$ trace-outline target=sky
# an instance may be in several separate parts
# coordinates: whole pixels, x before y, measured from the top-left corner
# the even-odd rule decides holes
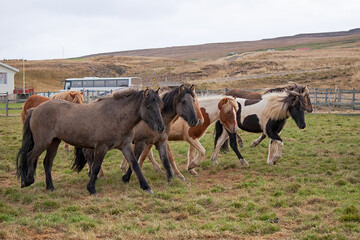
[[[192,45],[223,42],[248,41],[307,33],[346,31],[360,27],[360,0],[354,0],[206,0],[67,0],[0,0],[0,20],[1,24],[0,43],[0,59],[22,59],[33,60],[70,58],[99,53],[129,50]]]

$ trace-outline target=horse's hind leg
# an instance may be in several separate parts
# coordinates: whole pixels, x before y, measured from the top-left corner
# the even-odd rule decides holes
[[[98,175],[101,168],[101,164],[102,164],[104,158],[107,151],[104,149],[95,149],[94,154],[94,160],[92,164],[91,165],[91,171],[90,179],[87,186],[87,189],[91,195],[96,194],[95,183]]]
[[[26,174],[25,179],[22,180],[21,185],[22,189],[24,187],[30,186],[35,180],[34,176],[37,165],[38,158],[45,149],[41,148],[36,145],[35,145],[33,149],[29,152],[26,155],[28,169]]]
[[[252,142],[251,147],[256,147],[262,140],[266,138],[266,136],[263,132],[262,135],[257,139]]]
[[[47,151],[45,158],[43,163],[45,172],[46,180],[46,189],[51,191],[55,190],[52,179],[51,172],[54,158],[55,158],[58,148],[59,145],[61,141],[58,139],[54,139],[53,141],[48,148]]]

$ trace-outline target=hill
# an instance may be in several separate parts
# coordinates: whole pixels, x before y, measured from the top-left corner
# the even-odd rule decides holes
[[[67,78],[96,76],[97,77],[133,76],[138,76],[142,78],[145,85],[151,85],[154,77],[157,83],[166,79],[171,81],[195,83],[198,88],[222,89],[226,87],[261,88],[293,81],[310,85],[310,87],[322,87],[359,88],[360,68],[360,61],[358,57],[360,52],[360,28],[348,31],[328,33],[300,34],[294,36],[245,42],[217,43],[199,45],[129,51],[97,54],[70,59],[63,59],[27,61],[25,63],[27,85],[35,88],[35,91],[56,91],[63,88],[61,81]],[[22,60],[7,60],[3,62],[17,68],[21,71],[15,75],[15,86],[22,87]]]

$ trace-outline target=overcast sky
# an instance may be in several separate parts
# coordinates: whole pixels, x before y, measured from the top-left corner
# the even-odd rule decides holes
[[[306,33],[338,31],[345,31],[360,27],[360,0],[222,0],[99,0],[95,1],[89,0],[0,0],[0,20],[1,24],[0,43],[0,59],[49,59],[74,57],[97,53],[139,49],[179,46],[209,43],[255,40]]]

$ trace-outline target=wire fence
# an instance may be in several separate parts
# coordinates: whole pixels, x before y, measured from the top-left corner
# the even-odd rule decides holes
[[[360,90],[352,89],[342,89],[334,88],[336,89],[324,88],[309,88],[309,93],[312,104],[314,108],[314,113],[321,112],[326,112],[330,113],[337,112],[343,110],[353,110],[356,114],[360,114],[359,109],[360,111]],[[6,92],[0,93],[0,116],[9,116],[11,111],[17,110],[21,110],[21,107],[10,107],[15,103],[22,103],[26,101],[29,95],[11,95]],[[84,91],[84,102],[88,103],[94,100],[104,96],[112,94],[112,91]],[[218,94],[222,94],[228,91],[230,89],[223,89],[219,90],[195,90],[198,95]],[[60,92],[38,92],[34,94],[50,97],[55,94]],[[263,89],[243,89],[245,90],[254,91],[259,91]]]

